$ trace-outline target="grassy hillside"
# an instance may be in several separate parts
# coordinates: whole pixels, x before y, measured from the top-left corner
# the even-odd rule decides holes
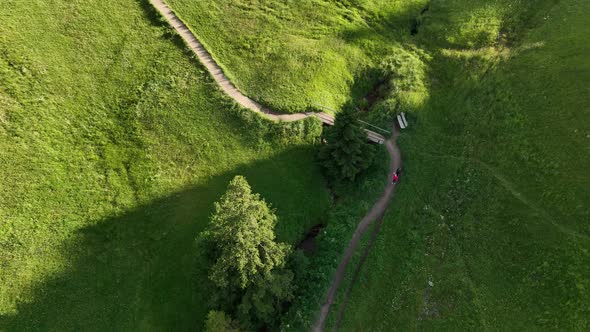
[[[388,49],[395,47],[402,35],[408,34],[413,20],[428,2],[427,0],[391,1],[360,0],[354,1],[331,1],[308,0],[299,1],[219,0],[167,0],[170,5],[197,35],[239,88],[251,97],[280,111],[289,112],[301,111],[315,104],[336,108],[351,98],[351,93],[368,90],[367,81],[372,81],[370,71]]]
[[[403,180],[377,240],[352,291],[340,326],[341,330],[478,330],[482,329],[589,330],[590,197],[590,126],[590,71],[587,15],[590,5],[584,0],[403,0],[288,1],[168,0],[171,6],[199,36],[237,86],[253,98],[284,112],[298,111],[317,103],[336,108],[349,99],[368,104],[364,117],[385,126],[396,111],[407,110],[412,127],[399,138],[405,162]],[[319,122],[311,120],[288,125],[267,123],[229,102],[174,34],[164,26],[145,0],[83,4],[59,0],[50,2],[12,2],[0,10],[0,254],[0,330],[199,330],[208,307],[204,265],[194,247],[194,237],[205,225],[213,204],[234,174],[245,174],[253,188],[277,208],[279,240],[295,243],[309,226],[328,220],[329,224],[317,240],[320,254],[310,259],[306,273],[298,276],[299,288],[291,311],[283,318],[283,327],[298,330],[311,325],[332,272],[354,226],[382,187],[384,154],[362,181],[340,189],[340,204],[326,216],[328,197],[313,158],[312,140],[319,132]]]
[[[204,227],[215,202],[235,173],[245,175],[253,187],[277,209],[279,240],[295,243],[308,227],[321,221],[330,200],[317,167],[313,162],[313,148],[307,141],[319,134],[319,122],[312,120],[289,125],[273,125],[236,107],[219,92],[212,80],[144,2],[131,1],[87,2],[55,1],[11,2],[0,9],[0,208],[0,330],[194,330],[200,327],[207,309],[207,292],[200,283],[204,276],[194,244],[195,235]]]
[[[590,93],[589,29],[586,23],[590,4],[579,0],[520,2],[514,1],[433,1],[428,14],[423,19],[419,42],[433,56],[429,71],[429,102],[412,116],[414,126],[401,137],[406,172],[391,211],[386,217],[381,233],[351,293],[339,330],[347,331],[386,330],[473,330],[492,329],[581,331],[590,328],[590,266],[590,206],[590,176],[587,171],[590,161]],[[485,36],[498,36],[495,31],[500,31],[500,39],[489,39]],[[453,39],[444,34],[459,32]],[[453,21],[460,13],[463,20]]]

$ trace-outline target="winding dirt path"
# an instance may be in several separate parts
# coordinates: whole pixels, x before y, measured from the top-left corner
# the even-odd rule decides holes
[[[297,121],[314,115],[327,124],[333,124],[334,117],[326,113],[310,113],[280,114],[272,111],[246,96],[235,87],[209,53],[185,24],[163,0],[148,0],[154,7],[177,32],[206,68],[223,91],[242,106],[260,114],[273,121]],[[321,308],[319,317],[313,328],[313,331],[323,331],[326,319],[338,289],[341,283],[351,259],[363,235],[372,224],[378,221],[371,240],[371,244],[379,231],[380,223],[396,188],[388,179],[386,188],[377,202],[358,225],[340,262],[327,293],[325,301]],[[396,143],[398,132],[394,126],[392,136],[387,140],[381,135],[366,129],[369,140],[379,143],[385,143],[390,158],[389,175],[401,166],[401,156]],[[367,257],[370,245],[363,254],[362,262]],[[363,264],[359,264],[358,270]]]
[[[337,292],[343,279],[351,259],[362,237],[369,227],[377,221],[379,222],[376,227],[380,227],[380,222],[394,194],[396,186],[388,179],[386,188],[376,203],[358,225],[339,264],[331,283],[331,285],[327,293],[326,298],[320,310],[319,316],[312,330],[315,332],[323,331],[325,326],[326,319],[329,313]],[[402,165],[401,154],[396,144],[398,133],[394,126],[392,137],[386,140],[385,143],[390,158],[389,175]],[[367,257],[368,251],[363,253],[363,257]],[[372,236],[375,237],[379,228],[376,228],[376,232]]]

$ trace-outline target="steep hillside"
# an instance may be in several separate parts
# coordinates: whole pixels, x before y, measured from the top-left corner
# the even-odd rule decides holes
[[[336,108],[351,100],[362,110],[362,118],[380,126],[390,126],[396,113],[406,111],[411,126],[399,138],[405,169],[393,203],[359,275],[353,265],[332,309],[328,327],[343,330],[588,330],[590,326],[590,120],[589,2],[584,0],[300,0],[166,0],[196,34],[240,90],[252,98],[282,112],[297,112],[323,105]],[[371,170],[356,182],[335,188],[333,206],[314,158],[321,124],[312,119],[290,124],[272,124],[238,107],[222,93],[187,48],[145,0],[87,3],[59,0],[48,2],[14,2],[0,9],[0,201],[0,330],[200,330],[210,304],[205,282],[207,266],[195,247],[195,235],[205,227],[213,205],[233,175],[244,174],[254,189],[277,209],[279,240],[296,244],[310,226],[328,223],[317,238],[317,255],[301,259],[295,298],[282,321],[284,330],[307,330],[312,325],[333,272],[356,224],[371,206],[382,187],[387,157],[381,149]]]

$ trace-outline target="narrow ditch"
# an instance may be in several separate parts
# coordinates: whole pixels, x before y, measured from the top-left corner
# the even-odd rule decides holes
[[[317,251],[317,247],[316,238],[319,234],[327,225],[321,224],[317,224],[310,229],[303,240],[297,245],[297,248],[302,250],[306,256],[310,256],[314,255]]]
[[[384,99],[384,98],[389,90],[389,85],[387,79],[382,78],[377,81],[365,95],[361,98],[359,102],[357,102],[357,106],[361,112],[366,112],[370,111],[375,104]]]

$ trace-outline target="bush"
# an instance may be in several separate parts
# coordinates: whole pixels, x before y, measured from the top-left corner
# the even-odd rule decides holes
[[[237,323],[232,320],[230,316],[221,311],[210,311],[207,316],[207,319],[205,323],[205,332],[239,332],[239,329],[236,327]]]
[[[425,73],[426,67],[424,63],[416,53],[399,48],[397,48],[393,53],[383,59],[380,65],[381,74],[383,78],[390,81],[391,91],[394,93],[418,91],[425,88],[424,82],[426,77]]]

